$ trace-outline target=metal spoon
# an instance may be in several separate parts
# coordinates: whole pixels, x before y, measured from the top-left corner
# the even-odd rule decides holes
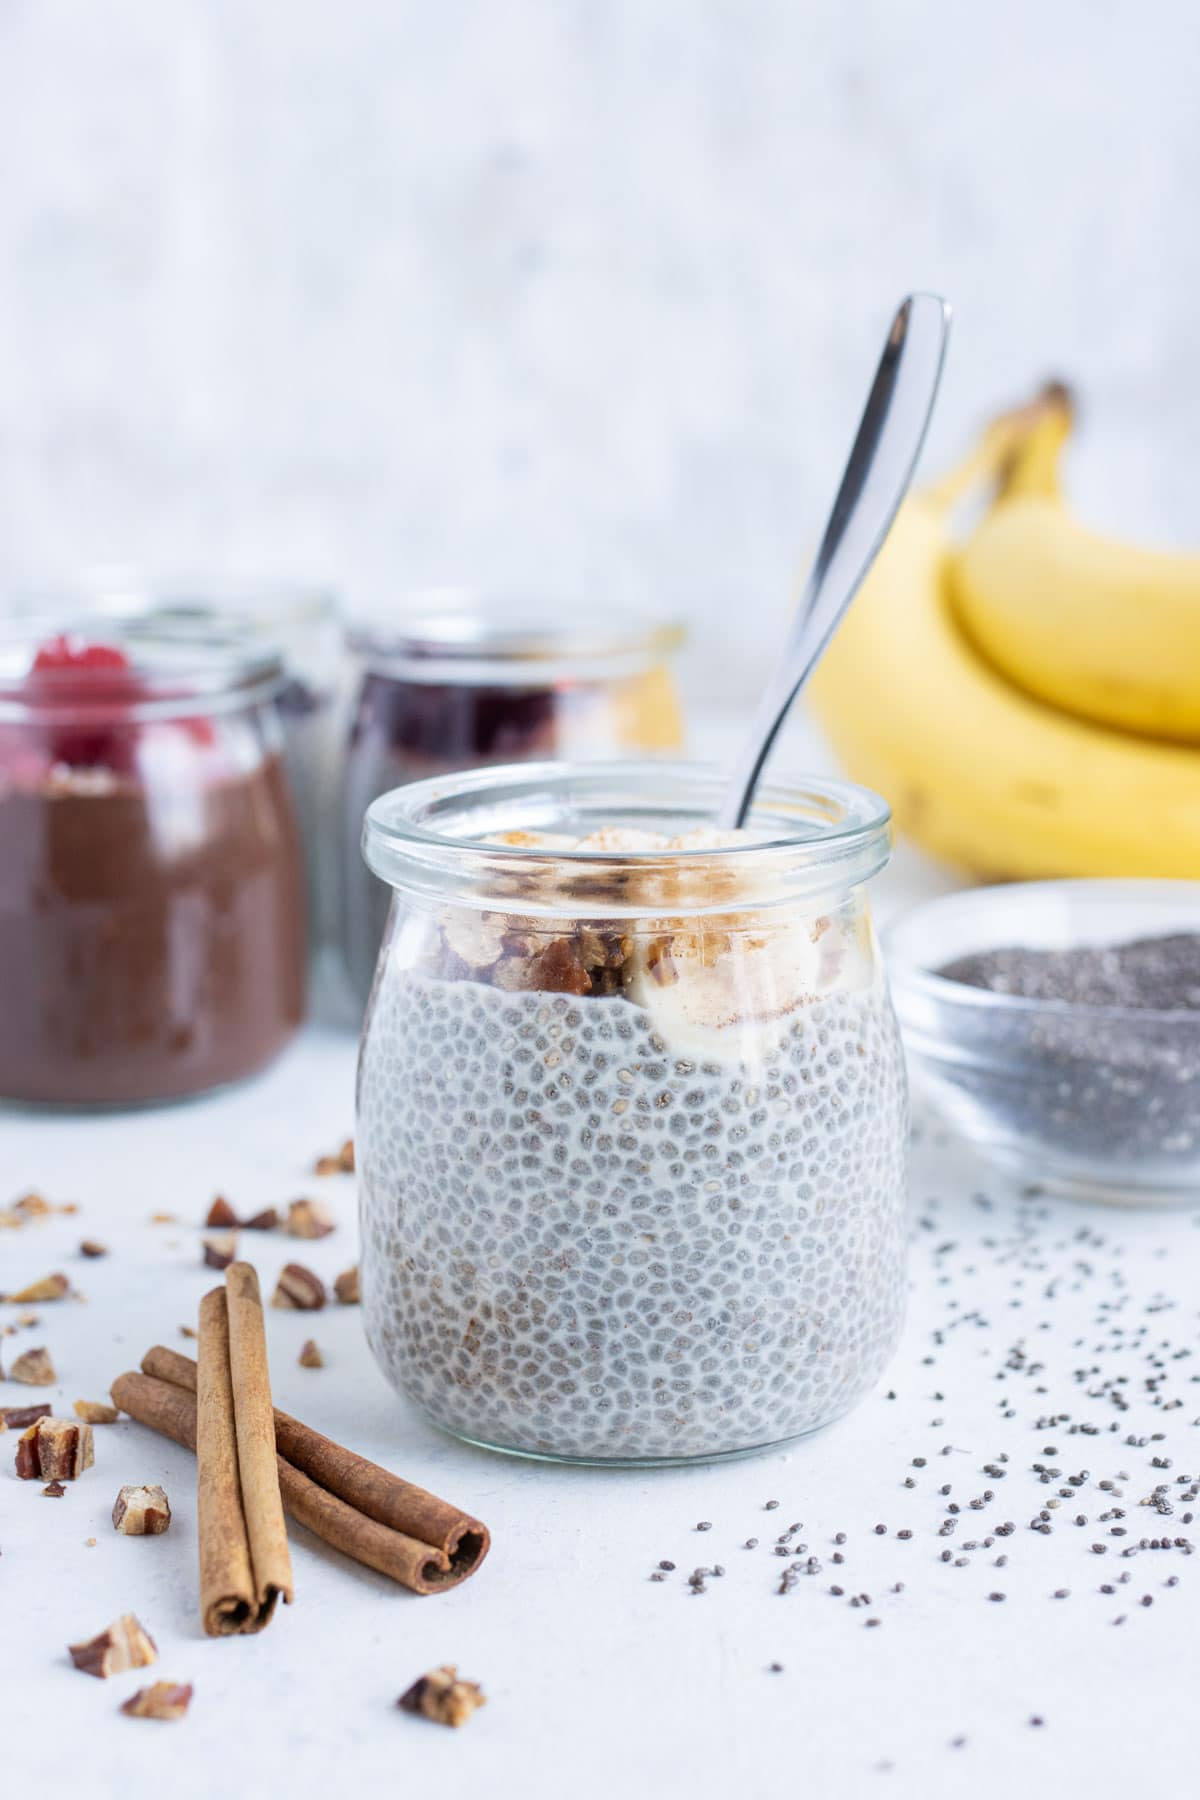
[[[853,597],[878,554],[911,481],[937,393],[948,338],[950,306],[937,295],[917,292],[905,298],[894,318],[820,548],[806,582],[795,622],[737,759],[718,814],[718,825],[725,830],[741,826],[748,814],[761,772],[789,709],[817,665]]]

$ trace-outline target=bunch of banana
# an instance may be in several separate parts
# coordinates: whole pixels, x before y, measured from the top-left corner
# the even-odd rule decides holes
[[[890,800],[899,828],[935,854],[989,877],[1120,875],[1200,877],[1200,559],[1106,544],[1070,518],[1057,489],[1057,461],[1072,421],[1068,396],[1055,385],[1026,407],[997,419],[959,470],[906,500],[883,550],[811,683],[812,707],[849,773]],[[961,547],[951,529],[958,502],[994,483],[993,505]]]

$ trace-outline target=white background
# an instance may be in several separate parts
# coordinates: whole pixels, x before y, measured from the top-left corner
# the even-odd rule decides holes
[[[1195,427],[1200,391],[1194,296],[1200,291],[1200,32],[1185,0],[541,0],[0,0],[0,587],[114,560],[157,570],[291,571],[332,577],[357,608],[392,605],[413,584],[463,579],[556,586],[585,608],[618,594],[683,610],[696,624],[696,686],[741,698],[756,685],[801,550],[819,525],[893,301],[910,285],[937,286],[957,304],[957,332],[931,459],[948,457],[984,414],[1054,372],[1077,380],[1086,410],[1074,487],[1096,522],[1182,541],[1195,538]]]

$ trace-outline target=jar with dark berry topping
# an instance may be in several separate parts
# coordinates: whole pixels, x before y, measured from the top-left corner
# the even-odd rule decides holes
[[[305,981],[305,895],[299,838],[283,762],[276,696],[284,676],[280,659],[239,633],[177,634],[150,621],[93,619],[74,629],[21,626],[0,639],[0,1100],[67,1105],[133,1105],[191,1095],[252,1075],[284,1046],[303,1018]]]
[[[677,751],[683,742],[683,720],[669,661],[684,639],[682,626],[606,608],[601,619],[558,614],[546,604],[522,605],[509,600],[453,595],[433,598],[396,628],[360,627],[349,633],[354,669],[340,783],[341,869],[340,945],[345,968],[357,1001],[367,1000],[391,899],[390,890],[361,862],[359,843],[365,810],[377,797],[408,781],[469,768],[556,757],[585,761]]]

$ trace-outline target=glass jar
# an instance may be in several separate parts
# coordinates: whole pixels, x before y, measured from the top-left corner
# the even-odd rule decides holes
[[[285,676],[279,659],[238,634],[177,634],[152,622],[92,617],[73,629],[25,624],[0,638],[0,1100],[67,1105],[130,1105],[194,1094],[254,1074],[283,1047],[302,1020],[305,994],[305,914],[302,860],[283,759],[276,697]]]
[[[602,626],[591,626],[541,609],[460,597],[443,601],[407,620],[401,630],[356,629],[349,636],[355,660],[354,697],[346,730],[341,783],[341,956],[355,999],[366,1003],[390,900],[389,890],[372,875],[360,856],[361,821],[370,802],[398,785],[442,772],[556,756],[584,759],[680,750],[684,726],[668,659],[683,641],[681,626],[606,613]]]
[[[85,579],[70,600],[34,593],[16,597],[17,610],[27,617],[66,611],[91,619],[141,621],[166,634],[249,633],[282,658],[284,674],[274,701],[281,718],[284,759],[304,848],[310,937],[314,948],[332,938],[337,906],[336,860],[332,853],[337,708],[344,674],[344,632],[336,594],[325,587],[281,580],[236,580],[206,577],[166,583],[145,580],[128,570],[100,570]]]
[[[889,856],[888,809],[873,795],[843,782],[763,790],[745,837],[730,845],[709,830],[723,783],[693,765],[518,766],[418,783],[375,802],[366,817],[365,857],[395,895],[360,1049],[356,1148],[362,1228],[362,1294],[368,1342],[388,1378],[442,1428],[477,1444],[532,1456],[593,1463],[669,1463],[738,1454],[807,1433],[845,1412],[878,1378],[899,1337],[904,1303],[907,1104],[903,1055],[867,905],[866,884]],[[672,834],[693,826],[688,849],[621,849],[647,830]],[[616,826],[621,834],[581,849],[579,836]]]

